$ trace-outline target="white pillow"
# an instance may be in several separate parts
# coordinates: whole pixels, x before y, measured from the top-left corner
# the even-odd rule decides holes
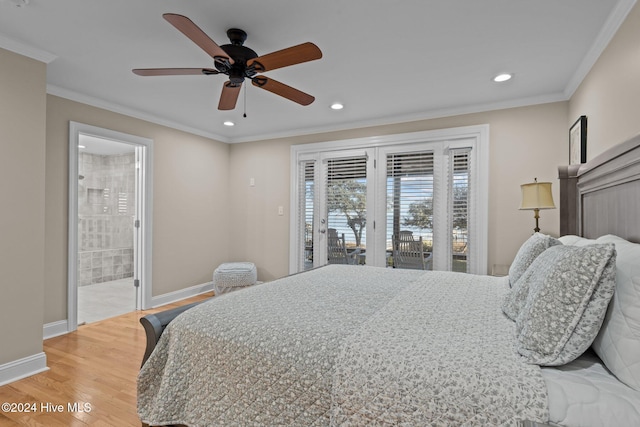
[[[640,391],[640,244],[634,244],[614,235],[606,235],[597,239],[597,243],[614,243],[617,251],[617,279],[616,290],[610,304],[602,327],[592,346],[595,351],[609,369],[618,379],[636,390]]]
[[[588,239],[575,235],[565,235],[558,238],[561,243],[565,245],[576,246],[584,246],[596,243],[596,240],[592,239]]]
[[[597,244],[580,247],[565,245],[550,247],[535,260],[515,285],[528,291],[523,293],[525,300],[521,301],[516,320],[516,348],[528,363],[550,366],[562,365],[579,357],[592,343],[599,331],[615,288],[615,264],[616,256],[614,244]]]

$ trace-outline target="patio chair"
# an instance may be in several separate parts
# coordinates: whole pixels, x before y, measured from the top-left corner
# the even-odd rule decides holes
[[[423,270],[432,270],[432,254],[424,251],[423,241],[421,236],[416,240],[411,231],[401,230],[398,236],[392,235],[393,253],[393,264],[394,268],[416,269]]]
[[[344,233],[338,236],[337,230],[329,227],[328,232],[328,264],[351,264],[350,260],[348,256],[345,244],[345,238]]]

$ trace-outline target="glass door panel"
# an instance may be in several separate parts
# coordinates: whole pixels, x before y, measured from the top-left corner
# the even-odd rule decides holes
[[[300,160],[297,169],[297,211],[295,241],[296,252],[294,257],[297,271],[304,271],[331,263],[336,263],[353,265],[366,263],[367,203],[367,178],[369,163],[369,156],[367,150],[346,150],[344,151],[316,153]]]
[[[300,240],[297,246],[299,247],[298,262],[298,271],[305,271],[314,268],[314,248],[315,234],[317,222],[316,216],[316,162],[313,160],[308,160],[300,163],[299,170],[300,171],[298,185],[299,190],[298,199],[298,205],[297,209]]]
[[[450,203],[451,243],[452,271],[463,272],[469,272],[469,261],[468,257],[469,251],[469,229],[468,225],[470,202],[470,149],[459,149],[455,150],[451,150],[450,161],[451,160],[449,182],[450,180]]]
[[[387,195],[386,228],[386,264],[391,267],[398,268],[423,269],[432,269],[434,216],[434,155],[432,151],[391,154],[387,155],[386,189]]]
[[[327,159],[326,190],[327,251],[329,263],[349,264],[353,265],[365,263],[366,249],[367,199],[367,156],[333,159]]]

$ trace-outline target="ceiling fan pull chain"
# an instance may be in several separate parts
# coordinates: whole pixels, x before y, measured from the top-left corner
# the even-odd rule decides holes
[[[247,85],[244,85],[244,108],[243,117],[246,118],[247,116],[246,112],[247,96]]]

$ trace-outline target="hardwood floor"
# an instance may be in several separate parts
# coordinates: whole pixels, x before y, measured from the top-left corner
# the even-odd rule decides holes
[[[31,412],[0,412],[0,426],[130,426],[141,426],[136,410],[136,379],[146,344],[144,331],[139,322],[140,318],[147,314],[171,308],[210,297],[211,293],[202,295],[156,309],[131,313],[79,327],[76,332],[45,340],[44,345],[49,371],[0,387],[0,401],[28,406]]]

